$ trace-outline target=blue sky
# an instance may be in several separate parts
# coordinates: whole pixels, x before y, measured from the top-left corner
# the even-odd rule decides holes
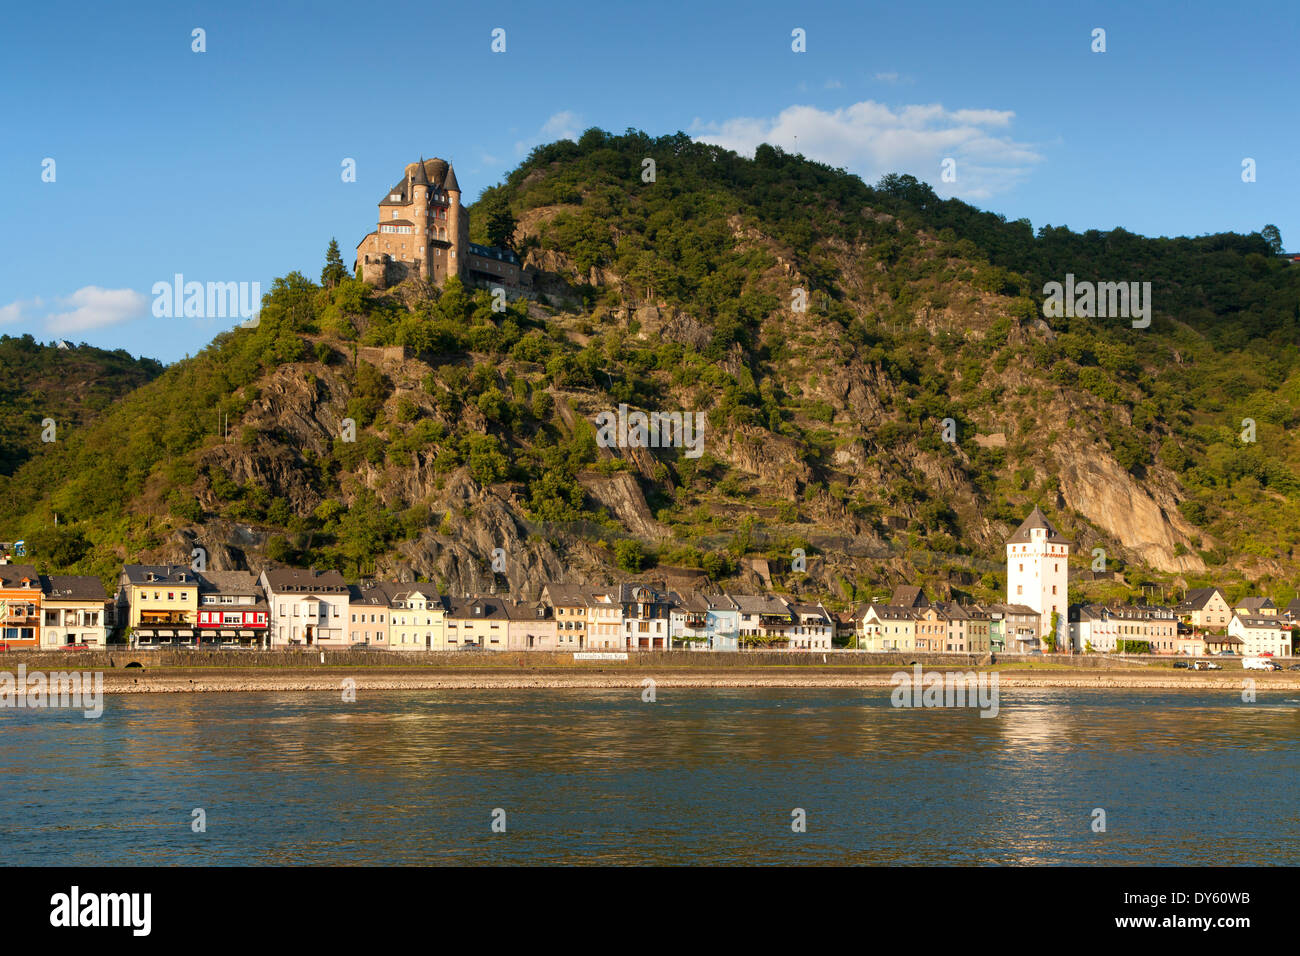
[[[598,126],[617,132],[633,126],[655,135],[679,130],[747,152],[764,140],[849,169],[872,183],[884,172],[903,171],[1006,217],[1082,229],[1121,226],[1146,235],[1186,235],[1278,225],[1289,249],[1300,248],[1300,104],[1292,81],[1300,37],[1300,5],[1293,0],[1236,6],[1199,1],[1142,3],[958,2],[861,3],[433,4],[234,3],[46,3],[7,7],[0,56],[0,333],[67,338],[171,361],[198,350],[232,320],[153,317],[151,289],[160,280],[269,282],[296,268],[317,279],[329,238],[337,237],[349,267],[355,245],[375,224],[377,202],[410,160],[436,155],[453,160],[467,203],[513,168],[532,146]],[[1106,30],[1106,53],[1091,52],[1093,28]],[[356,160],[357,182],[341,181],[343,159]],[[944,158],[956,160],[956,182],[940,181]],[[505,29],[506,52],[491,52],[493,28]],[[1242,160],[1256,160],[1256,182],[1242,183]],[[191,51],[194,28],[206,30],[206,53]],[[795,28],[806,30],[806,53],[791,51]],[[41,181],[46,158],[54,159],[55,182]]]

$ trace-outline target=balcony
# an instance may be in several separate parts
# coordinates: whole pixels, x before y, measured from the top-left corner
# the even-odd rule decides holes
[[[156,627],[193,626],[184,612],[147,612],[142,612],[139,627]]]

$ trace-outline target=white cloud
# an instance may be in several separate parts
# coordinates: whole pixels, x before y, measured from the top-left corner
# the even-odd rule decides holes
[[[535,145],[539,143],[568,139],[576,141],[579,136],[580,117],[572,111],[564,110],[551,115],[533,137],[516,141],[515,150],[518,155],[523,156]]]
[[[56,306],[65,310],[46,315],[43,322],[47,331],[60,334],[101,328],[148,316],[148,298],[143,294],[130,289],[106,289],[95,286],[87,286],[78,290],[68,297],[58,300]]]
[[[1010,111],[986,109],[947,110],[938,104],[904,106],[897,109],[869,100],[831,111],[808,106],[791,106],[772,118],[736,118],[717,123],[695,123],[692,130],[699,141],[717,144],[751,156],[760,143],[769,143],[855,173],[871,184],[889,172],[909,173],[932,185],[939,195],[981,200],[1014,187],[1043,157],[1034,146],[1013,140],[1007,133],[1015,114]],[[940,180],[943,159],[955,159],[957,182],[945,183]]]
[[[0,308],[0,324],[6,324],[20,321],[24,317],[24,313],[28,311],[35,306],[39,306],[40,300],[33,300],[28,302],[16,301]]]
[[[843,88],[843,83],[837,79],[828,79],[824,85],[824,88],[828,90]]]
[[[578,135],[577,126],[580,118],[572,111],[562,111],[552,115],[542,127],[540,132],[542,136],[557,139],[576,139]]]

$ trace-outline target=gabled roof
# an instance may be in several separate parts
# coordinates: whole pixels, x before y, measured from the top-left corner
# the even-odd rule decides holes
[[[1051,543],[1069,544],[1069,543],[1048,520],[1039,507],[1035,506],[1027,518],[1006,542],[1007,544],[1018,543],[1027,543],[1031,541],[1031,531],[1039,529],[1047,530],[1046,540]]]
[[[543,587],[543,591],[552,606],[569,607],[587,606],[583,586],[574,584],[567,584],[555,582],[548,582]]]
[[[165,565],[161,566],[141,565],[125,565],[121,573],[131,585],[167,584],[180,585],[196,585],[200,584],[198,576],[189,565]]]
[[[393,589],[408,587],[394,582],[368,582],[360,584],[348,584],[349,600],[350,605],[360,605],[376,607],[389,607],[393,602]]]
[[[683,611],[699,613],[707,612],[710,608],[710,603],[707,597],[698,591],[691,591],[684,594],[675,594],[676,606]]]
[[[1275,629],[1284,629],[1280,620],[1276,616],[1262,615],[1250,615],[1234,614],[1234,618],[1240,621],[1242,625],[1248,628]]]
[[[1175,609],[1184,611],[1193,610],[1202,610],[1209,602],[1216,593],[1222,595],[1216,587],[1198,588],[1188,590],[1183,601]]]
[[[485,597],[453,598],[449,597],[444,600],[447,608],[447,617],[453,619],[469,619],[508,620],[504,601],[497,597]]]
[[[1267,608],[1275,608],[1276,606],[1268,597],[1245,597],[1236,603],[1235,607],[1244,608],[1248,611],[1252,612]]]
[[[510,620],[547,621],[552,619],[552,609],[542,602],[526,602],[512,601],[503,603],[503,609]]]
[[[929,604],[921,587],[900,585],[895,587],[889,602],[892,605],[906,607],[923,607]]]
[[[38,590],[41,588],[41,580],[37,569],[31,565],[20,565],[9,564],[0,566],[0,587],[11,588],[21,588],[24,580],[31,582],[31,586]]]
[[[940,602],[939,607],[942,613],[952,620],[957,620],[970,619],[972,616],[968,609],[955,602]]]
[[[222,594],[246,596],[263,597],[263,589],[257,584],[257,578],[249,571],[206,571],[195,575],[198,579],[200,594]]]
[[[425,598],[427,603],[442,604],[443,598],[435,584],[427,582],[411,582],[407,583],[391,582],[375,582],[375,587],[383,587],[394,605],[409,603],[417,594]]]
[[[821,604],[791,603],[790,608],[796,615],[805,616],[817,616],[824,622],[829,624],[832,620],[830,613]]]
[[[42,589],[47,600],[59,600],[105,602],[107,597],[102,580],[95,576],[82,576],[53,575],[49,576],[41,576]]]
[[[270,589],[280,593],[348,593],[348,587],[341,574],[334,570],[319,571],[314,569],[284,568],[266,569],[263,573]]]
[[[789,616],[790,610],[788,605],[778,597],[768,594],[760,595],[729,595],[736,604],[741,613],[748,614]]]
[[[863,612],[863,620],[869,614],[874,613],[879,620],[915,620],[915,610],[911,608],[888,604],[878,604],[874,603],[868,605]]]
[[[623,583],[618,586],[618,600],[625,604],[637,603],[634,594],[637,590],[642,589],[649,592],[652,604],[669,603],[669,597],[666,593],[654,587],[645,584],[635,583]]]

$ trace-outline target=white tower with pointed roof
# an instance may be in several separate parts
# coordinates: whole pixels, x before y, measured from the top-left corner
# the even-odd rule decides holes
[[[1056,612],[1065,620],[1068,609],[1068,562],[1070,543],[1051,524],[1036,505],[1032,512],[1007,542],[1007,603],[1025,605],[1040,613],[1039,638],[1051,633],[1052,613]]]

